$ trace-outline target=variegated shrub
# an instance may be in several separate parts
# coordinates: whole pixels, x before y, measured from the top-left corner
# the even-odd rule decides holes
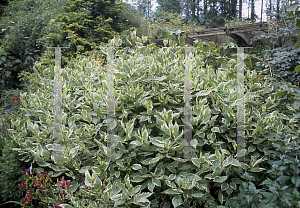
[[[36,63],[35,68],[36,86],[30,94],[21,94],[22,106],[20,115],[14,122],[14,129],[9,130],[20,147],[16,150],[24,155],[24,160],[31,161],[38,166],[37,171],[50,171],[49,176],[53,178],[64,177],[72,180],[72,189],[69,194],[72,207],[225,207],[227,200],[236,196],[240,192],[239,188],[245,180],[244,174],[249,174],[253,179],[253,183],[257,186],[267,178],[269,148],[272,143],[281,142],[277,134],[282,133],[289,136],[290,140],[299,140],[299,89],[289,84],[282,88],[274,89],[271,76],[264,75],[259,77],[257,71],[250,71],[245,68],[247,76],[245,80],[245,127],[246,153],[245,158],[252,161],[240,161],[235,159],[236,147],[236,91],[235,93],[237,56],[225,57],[221,55],[221,48],[216,48],[213,43],[206,45],[199,42],[193,52],[192,67],[192,85],[193,91],[191,96],[192,110],[192,134],[193,160],[184,159],[184,91],[185,81],[184,48],[178,48],[173,41],[170,48],[158,48],[154,45],[142,46],[147,37],[138,38],[133,32],[127,41],[136,43],[135,48],[117,50],[114,63],[115,73],[115,149],[116,161],[108,161],[106,141],[107,137],[107,65],[99,66],[97,62],[90,57],[82,57],[78,60],[74,60],[62,71],[63,89],[82,89],[77,91],[62,91],[63,153],[64,160],[62,165],[53,163],[51,156],[53,152],[54,111],[53,94],[54,83],[53,76],[53,68]],[[222,66],[216,71],[210,66],[204,67],[204,58],[208,55],[213,55]],[[293,105],[287,101],[284,106],[277,99],[288,95],[293,98]],[[120,40],[112,39],[109,46],[121,45]],[[206,89],[233,89],[229,91],[198,91]],[[109,50],[104,48],[102,52],[107,55]],[[71,205],[60,205],[66,207]]]

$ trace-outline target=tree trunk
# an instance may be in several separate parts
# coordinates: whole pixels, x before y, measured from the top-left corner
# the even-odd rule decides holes
[[[195,0],[192,0],[191,5],[192,19],[192,21],[195,21],[195,10],[196,4]]]
[[[251,20],[254,20],[254,16],[255,12],[254,7],[254,0],[251,0]]]
[[[280,0],[277,0],[277,12],[276,17],[278,21],[280,19],[279,12],[280,4]]]
[[[198,13],[200,12],[199,9],[199,4],[200,0],[197,0],[196,4],[197,8],[197,16],[198,18],[200,14]]]
[[[237,0],[231,0],[231,6],[232,4],[231,9],[232,13],[231,11],[231,17],[237,18],[235,17],[237,17],[236,8],[237,4]]]
[[[261,5],[261,21],[262,23],[262,19],[263,7],[263,0],[262,0]]]
[[[272,9],[272,0],[268,1],[270,2],[270,8],[269,8],[271,13]]]
[[[207,11],[207,0],[203,0],[204,13],[204,17],[206,17]]]
[[[242,20],[242,0],[239,0],[239,19]]]

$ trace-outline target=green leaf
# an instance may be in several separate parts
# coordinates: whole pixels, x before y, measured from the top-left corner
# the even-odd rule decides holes
[[[228,189],[229,187],[228,183],[226,182],[224,183],[222,183],[221,186],[221,190],[224,191]]]
[[[161,183],[159,179],[153,178],[152,177],[152,181],[154,185],[160,187],[161,185]]]
[[[81,173],[85,173],[90,167],[91,166],[85,166],[83,167],[77,172]]]
[[[182,199],[180,195],[174,197],[173,196],[172,203],[174,207],[175,208],[179,206],[183,203]]]
[[[38,171],[37,172],[41,173],[45,171],[44,170],[43,168],[34,168]]]
[[[154,138],[149,137],[151,138],[149,139],[152,144],[158,147],[164,148],[165,146],[164,147],[164,142],[156,139]]]
[[[297,20],[296,27],[300,28],[300,19],[298,18]],[[298,47],[300,44],[300,42],[296,44],[299,44]],[[296,49],[296,48],[295,47],[295,49]]]
[[[218,193],[218,198],[221,204],[223,204],[223,195],[220,189]]]
[[[115,56],[121,56],[126,52],[122,50],[118,50],[115,54]]]
[[[175,184],[173,184],[175,183],[167,180],[165,182],[167,186],[168,186],[175,189],[177,188]]]
[[[296,187],[298,188],[300,184],[300,177],[298,176],[293,176],[291,180],[292,182],[295,186]]]
[[[98,103],[96,102],[93,103],[93,108],[94,112],[98,114],[99,116],[101,113],[101,111],[99,107],[98,108]]]
[[[43,151],[43,149],[41,145],[42,144],[37,144],[37,149],[40,155],[42,155]]]
[[[94,170],[96,174],[100,174],[101,172],[101,170],[97,167],[93,166],[92,169],[93,170]]]
[[[209,51],[209,47],[208,46],[204,46],[202,50],[203,50],[203,52],[207,53]]]
[[[157,55],[156,56],[158,61],[163,65],[164,65],[164,61],[163,58]]]
[[[134,194],[133,194],[135,197],[136,193],[138,193],[141,189],[142,185],[137,185],[133,190]]]
[[[179,45],[182,45],[184,41],[184,40],[183,36],[180,36],[179,41]]]
[[[227,180],[227,176],[215,176],[214,181],[215,182],[221,183]]]
[[[251,60],[250,56],[246,56],[248,57],[244,59],[247,66],[252,67]]]
[[[213,132],[220,132],[220,131],[219,127],[214,127],[210,130]]]
[[[121,79],[127,77],[127,74],[123,72],[118,72],[116,71],[114,75],[117,77],[115,78],[120,78]],[[98,101],[100,101],[99,99]]]
[[[43,162],[37,160],[37,162],[38,166],[43,167],[48,167],[50,164],[51,163]]]
[[[137,194],[135,195],[133,203],[141,203],[150,202],[148,201],[150,200],[146,199],[152,195],[152,193],[143,193],[141,194]]]
[[[191,193],[192,196],[196,198],[202,198],[204,194],[203,193],[198,191],[193,191],[195,192]]]
[[[235,190],[237,189],[237,187],[235,183],[234,182],[230,182],[230,187]]]
[[[142,166],[139,164],[133,164],[132,167],[132,169],[137,170],[142,169]]]
[[[149,180],[147,186],[149,190],[149,191],[153,192],[153,190],[155,186],[152,182],[153,181]]]
[[[79,184],[75,181],[73,181],[69,184],[73,185],[69,188],[68,187],[68,191],[71,191],[69,192],[74,193],[77,189],[79,186]]]
[[[116,194],[110,197],[110,199],[112,199],[114,201],[120,201],[121,198],[122,200],[122,194]]]
[[[192,163],[199,168],[201,164],[199,159],[192,159]]]
[[[42,155],[48,160],[50,157],[50,153],[45,149],[42,150]]]
[[[146,178],[138,176],[134,176],[131,181],[134,182],[141,182]]]
[[[281,113],[278,113],[278,116],[283,119],[288,120],[289,120],[288,116],[285,115]]]
[[[171,132],[166,123],[164,121],[162,126],[161,124],[161,128],[164,133],[171,137]]]
[[[178,195],[183,193],[183,191],[178,189],[172,189],[170,188],[162,192],[161,193],[169,195]]]
[[[125,183],[127,188],[129,189],[133,186],[130,184],[130,178],[128,174],[126,174],[125,179]]]
[[[300,65],[299,65],[295,67],[295,71],[298,73],[300,70]]]
[[[163,156],[161,155],[155,158],[150,158],[143,161],[141,163],[145,165],[152,165],[158,162]]]
[[[146,51],[148,47],[145,46],[140,48],[139,47],[138,52],[145,52]]]
[[[117,180],[117,184],[120,189],[127,195],[129,195],[128,191],[124,185],[124,184],[119,181],[121,180]]]
[[[157,115],[156,119],[156,123],[159,125],[163,125],[164,123],[163,119],[162,121]]]
[[[212,92],[210,91],[206,92],[200,92],[196,93],[196,96],[206,96],[210,94]]]
[[[72,160],[77,154],[78,152],[78,149],[81,147],[78,146],[72,149],[71,150],[70,152]]]
[[[253,172],[260,172],[265,170],[267,169],[263,168],[253,167],[255,168],[251,168],[250,171]]]
[[[194,139],[190,141],[190,145],[194,147],[196,149],[198,142],[196,139]]]
[[[130,68],[124,61],[123,65],[128,73],[129,71],[130,73]]]
[[[175,125],[173,126],[174,128],[173,135],[175,138],[178,134],[179,130],[179,126],[175,120]]]
[[[170,151],[173,151],[171,152],[176,151],[181,151],[179,150],[183,149],[184,145],[184,143],[181,143],[179,146],[171,147]]]
[[[286,94],[286,92],[284,91],[279,91],[275,94],[275,98],[279,97]]]
[[[151,49],[148,47],[147,46],[146,53],[144,54],[149,55],[151,53]]]
[[[217,168],[215,169],[213,174],[214,176],[218,176],[222,173],[223,169],[219,167],[215,167]]]

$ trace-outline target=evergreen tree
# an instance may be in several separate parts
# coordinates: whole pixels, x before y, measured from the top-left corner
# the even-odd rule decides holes
[[[168,12],[166,13],[171,13],[172,11],[178,13],[176,14],[181,14],[181,7],[180,0],[157,0],[158,5],[157,9],[158,13],[160,11]]]

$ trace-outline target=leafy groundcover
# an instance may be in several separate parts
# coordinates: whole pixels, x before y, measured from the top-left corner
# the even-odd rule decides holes
[[[32,93],[22,93],[20,113],[13,118],[13,128],[9,130],[13,138],[20,147],[14,149],[23,155],[23,160],[34,164],[39,173],[47,171],[54,182],[63,177],[70,182],[71,187],[67,189],[61,207],[225,207],[299,207],[299,161],[296,156],[299,145],[299,115],[300,89],[290,83],[281,88],[274,89],[272,77],[265,75],[258,77],[256,71],[246,70],[245,87],[245,133],[246,149],[245,158],[252,161],[240,161],[236,159],[236,92],[232,90],[228,91],[213,91],[208,89],[234,89],[236,84],[236,72],[237,56],[229,57],[222,56],[221,48],[217,48],[213,43],[205,44],[198,42],[192,56],[192,85],[193,91],[191,96],[192,114],[192,139],[189,144],[193,149],[191,161],[184,158],[184,122],[185,48],[179,48],[170,40],[170,48],[157,48],[154,44],[142,46],[148,37],[139,38],[134,31],[127,39],[130,43],[136,42],[136,46],[130,49],[120,49],[115,54],[114,68],[115,82],[115,161],[108,161],[107,156],[107,83],[107,65],[100,65],[91,57],[82,57],[72,61],[62,70],[63,89],[82,89],[77,91],[62,91],[63,160],[53,163],[52,157],[54,148],[53,143],[54,138],[53,69],[37,61],[35,68]],[[217,71],[210,66],[204,66],[203,60],[209,54],[215,56],[222,65]],[[57,201],[42,191],[36,195],[45,207],[53,207]],[[121,40],[114,38],[109,42],[109,46],[121,46]],[[288,95],[293,98],[293,104],[278,99]],[[108,55],[108,49],[101,49],[103,54]],[[198,91],[206,88],[209,91]]]

